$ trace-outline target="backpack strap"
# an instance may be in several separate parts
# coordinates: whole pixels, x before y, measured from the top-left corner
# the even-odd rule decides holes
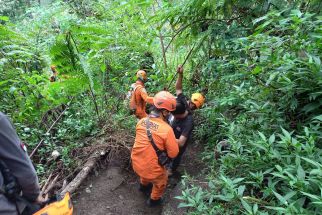
[[[150,130],[150,117],[147,117],[146,121],[147,135],[150,141],[150,142],[157,154],[158,155],[163,152],[156,146],[156,145],[153,139],[152,134]]]

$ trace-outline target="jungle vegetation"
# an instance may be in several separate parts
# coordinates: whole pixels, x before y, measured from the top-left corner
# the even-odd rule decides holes
[[[83,146],[79,140],[98,133],[102,125],[108,123],[120,128],[130,128],[134,133],[135,119],[129,115],[123,101],[131,83],[135,80],[135,73],[139,68],[148,71],[149,81],[146,86],[149,93],[153,94],[166,87],[175,74],[177,65],[182,64],[190,51],[190,56],[185,65],[184,90],[187,96],[196,91],[203,92],[207,99],[206,105],[195,113],[194,141],[205,146],[205,151],[200,157],[207,165],[204,175],[206,184],[193,183],[188,175],[182,182],[186,189],[178,198],[182,200],[181,207],[191,207],[191,214],[319,214],[322,210],[322,68],[321,64],[322,48],[322,2],[318,0],[124,0],[40,0],[36,1],[2,0],[0,6],[0,110],[11,117],[22,140],[26,142],[30,153],[43,138],[43,144],[33,157],[39,177],[45,177],[57,166],[67,173],[77,165],[72,156],[73,150]],[[62,105],[69,106],[53,132],[47,132],[45,113]],[[54,149],[61,153],[61,162],[55,163],[46,162]],[[50,65],[56,65],[59,79],[55,82],[49,82]],[[219,143],[223,141],[229,145],[223,149]],[[174,93],[174,85],[168,89]]]

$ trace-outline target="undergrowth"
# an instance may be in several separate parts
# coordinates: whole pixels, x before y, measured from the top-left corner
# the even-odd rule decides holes
[[[182,182],[185,188],[180,196],[176,198],[183,200],[179,207],[189,207],[192,214],[320,214],[322,202],[322,162],[321,158],[322,150],[322,131],[321,92],[322,74],[320,57],[321,53],[321,38],[316,33],[321,31],[321,17],[316,17],[312,14],[303,14],[299,11],[292,11],[286,16],[281,16],[282,12],[273,12],[253,22],[260,23],[253,34],[246,37],[239,37],[230,41],[231,48],[225,51],[229,53],[225,58],[216,60],[216,88],[211,89],[215,92],[208,100],[216,101],[203,109],[200,113],[204,120],[196,127],[195,137],[206,143],[204,155],[204,160],[208,166],[209,172],[207,176],[208,186],[202,187],[197,184],[190,184],[189,180]],[[225,148],[221,147],[222,142],[229,145]],[[242,59],[237,57],[246,56]],[[233,67],[232,71],[228,70]]]

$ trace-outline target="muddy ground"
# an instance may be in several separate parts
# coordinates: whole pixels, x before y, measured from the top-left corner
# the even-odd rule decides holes
[[[168,187],[164,196],[164,202],[162,206],[153,208],[149,208],[146,204],[147,197],[138,191],[138,177],[134,174],[129,165],[122,162],[116,162],[117,155],[113,160],[113,161],[94,172],[91,176],[87,178],[85,182],[72,197],[74,204],[74,214],[79,215],[128,215],[130,214],[137,215],[141,214],[154,215],[186,214],[187,210],[186,208],[177,208],[180,201],[173,197],[177,196],[181,194],[180,174],[173,175],[173,177],[169,178]],[[196,177],[200,174],[203,167],[200,157],[200,155],[203,149],[201,145],[196,143],[190,143],[183,157],[181,165],[178,170],[179,173],[184,173],[185,172],[191,176]]]

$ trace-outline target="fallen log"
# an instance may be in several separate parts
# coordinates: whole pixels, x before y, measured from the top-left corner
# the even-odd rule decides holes
[[[63,186],[61,189],[62,191],[60,192],[61,196],[64,196],[67,192],[72,193],[78,188],[95,166],[98,161],[103,157],[109,161],[112,159],[112,155],[120,149],[118,148],[126,149],[131,152],[131,147],[127,146],[126,144],[122,142],[112,141],[113,139],[110,135],[110,138],[106,140],[107,139],[102,139],[101,142],[105,142],[108,141],[108,143],[106,144],[97,144],[96,146],[92,146],[91,148],[95,147],[94,148],[94,151],[83,166],[83,167],[73,180],[68,184],[66,186],[66,182],[64,182]]]
[[[93,154],[87,161],[82,169],[72,181],[61,191],[61,196],[64,196],[67,192],[72,193],[75,191],[86,178],[91,171],[94,167],[96,163],[100,158],[101,151],[97,151],[93,153]]]

